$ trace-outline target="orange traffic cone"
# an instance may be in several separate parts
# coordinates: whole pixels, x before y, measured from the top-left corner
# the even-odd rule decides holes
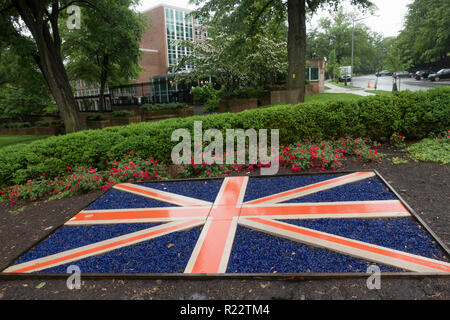
[[[370,81],[368,81],[368,88],[370,88]]]
[[[374,88],[376,91],[377,87],[377,80],[374,85]]]

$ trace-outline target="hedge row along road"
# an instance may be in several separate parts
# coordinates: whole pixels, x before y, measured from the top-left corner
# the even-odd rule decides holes
[[[202,121],[203,130],[214,128],[221,130],[224,135],[226,129],[279,129],[281,146],[298,142],[305,138],[320,139],[338,138],[343,136],[366,137],[380,142],[388,141],[393,133],[397,132],[409,139],[420,139],[431,133],[445,131],[450,128],[450,87],[442,87],[425,91],[413,92],[403,91],[390,96],[386,95],[366,97],[353,101],[332,101],[321,103],[307,103],[296,105],[282,105],[245,111],[240,113],[227,113],[171,119],[155,122],[146,122],[116,127],[111,127],[100,130],[89,130],[35,141],[25,145],[6,146],[0,149],[0,185],[9,185],[23,182],[41,176],[44,171],[48,177],[54,177],[64,173],[67,166],[92,166],[100,170],[105,169],[110,159],[118,158],[132,150],[141,152],[141,157],[152,157],[164,162],[169,162],[172,148],[179,142],[171,142],[171,134],[175,129],[186,128],[193,134],[194,121]]]

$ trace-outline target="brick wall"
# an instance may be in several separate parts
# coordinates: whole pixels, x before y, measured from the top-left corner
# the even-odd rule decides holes
[[[164,6],[160,6],[143,13],[151,20],[147,23],[149,24],[148,29],[141,39],[140,48],[145,49],[158,50],[158,52],[141,51],[142,55],[141,54],[140,66],[146,70],[141,71],[139,78],[135,81],[138,83],[149,82],[151,77],[166,74],[168,62],[167,51],[166,35],[164,13]]]

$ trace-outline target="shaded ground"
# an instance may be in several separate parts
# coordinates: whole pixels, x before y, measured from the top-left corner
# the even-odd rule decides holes
[[[215,299],[347,299],[450,299],[450,278],[424,278],[396,279],[381,278],[381,290],[367,290],[366,278],[354,279],[284,280],[271,281],[254,279],[244,280],[237,279],[219,280],[133,280],[111,279],[96,280],[84,279],[80,290],[69,290],[66,286],[66,279],[0,280],[0,299],[188,299],[192,300]],[[347,160],[341,170],[356,170],[374,168],[387,180],[448,246],[450,245],[450,213],[448,207],[450,191],[450,166],[431,163],[415,163],[411,161],[405,164],[393,165],[389,159],[394,156],[406,158],[404,153],[386,149],[381,151],[389,156],[380,163],[362,164],[353,160]],[[22,210],[5,203],[0,203],[0,265],[4,265],[30,246],[67,220],[99,196],[101,192],[93,192],[88,194],[49,202],[39,202],[28,206]]]
[[[35,140],[42,139],[47,137],[49,136],[43,136],[23,135],[0,135],[0,148],[4,146],[20,143],[27,143],[31,142]]]

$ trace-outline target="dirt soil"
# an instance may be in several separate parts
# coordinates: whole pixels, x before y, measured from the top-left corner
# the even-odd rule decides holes
[[[18,299],[167,299],[212,300],[294,299],[298,300],[321,299],[435,299],[446,300],[450,299],[450,278],[435,277],[405,278],[394,279],[381,277],[381,290],[369,290],[366,285],[367,278],[302,280],[232,279],[192,280],[132,279],[82,279],[81,290],[69,290],[66,285],[66,279],[0,279],[0,300]],[[405,164],[393,165],[390,159],[395,156],[406,158],[404,153],[389,149],[381,149],[388,156],[380,163],[372,163],[364,164],[353,159],[346,160],[340,170],[376,169],[423,219],[446,245],[450,246],[450,214],[449,209],[450,185],[450,166],[433,163],[416,163],[410,160]],[[26,249],[58,227],[99,196],[102,192],[91,193],[48,202],[40,201],[21,208],[5,203],[0,203],[0,266],[4,266]]]

